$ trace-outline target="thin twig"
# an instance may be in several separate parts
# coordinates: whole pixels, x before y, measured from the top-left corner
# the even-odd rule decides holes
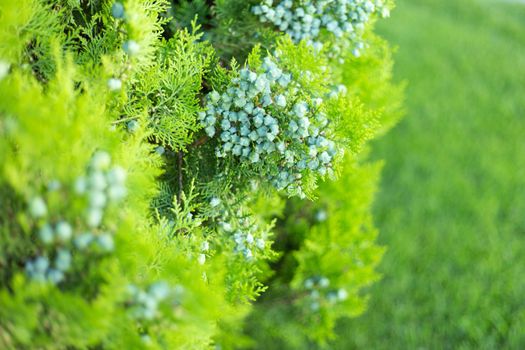
[[[179,186],[177,198],[179,204],[181,204],[182,189],[183,183],[182,167],[183,159],[183,153],[184,152],[180,151],[178,153],[178,182]]]
[[[205,135],[206,136],[204,136],[192,143],[190,147],[197,147],[205,143],[209,138],[209,137]]]

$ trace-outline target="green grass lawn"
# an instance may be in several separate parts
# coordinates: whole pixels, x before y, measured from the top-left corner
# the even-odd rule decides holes
[[[381,25],[380,31],[393,45],[398,46],[395,74],[398,80],[407,80],[406,117],[395,129],[374,145],[374,158],[387,160],[381,188],[375,207],[375,218],[381,232],[379,242],[389,248],[380,267],[384,279],[372,287],[369,309],[362,317],[341,323],[338,328],[341,338],[335,349],[525,349],[525,5],[494,1],[438,0],[399,0],[391,19]]]

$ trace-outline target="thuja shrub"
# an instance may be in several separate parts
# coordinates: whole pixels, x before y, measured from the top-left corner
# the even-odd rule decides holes
[[[389,46],[373,34],[373,21],[387,15],[393,4],[386,1],[231,1],[100,0],[94,1],[0,0],[0,219],[0,349],[149,349],[264,348],[268,342],[292,348],[329,344],[335,322],[342,317],[355,317],[367,309],[363,288],[379,278],[375,270],[384,249],[377,246],[370,210],[380,166],[366,163],[367,141],[389,129],[399,119],[402,88],[391,83],[391,59]]]

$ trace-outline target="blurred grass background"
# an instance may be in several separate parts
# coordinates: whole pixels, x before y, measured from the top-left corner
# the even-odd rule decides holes
[[[379,242],[389,247],[380,269],[384,278],[373,287],[368,312],[361,317],[341,323],[338,328],[341,338],[334,348],[343,349],[525,349],[525,2],[449,0],[399,0],[391,18],[380,25],[379,31],[397,48],[395,74],[397,80],[408,80],[406,99],[407,116],[397,127],[374,145],[374,158],[387,160],[381,188],[375,207],[375,220],[381,231]]]

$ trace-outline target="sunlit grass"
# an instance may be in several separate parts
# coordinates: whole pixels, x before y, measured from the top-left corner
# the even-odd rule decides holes
[[[399,80],[408,80],[406,117],[397,128],[374,145],[376,158],[386,160],[382,186],[375,208],[376,221],[381,231],[380,242],[389,248],[380,269],[385,278],[373,287],[369,308],[364,316],[340,325],[341,340],[337,347],[341,349],[525,349],[525,5],[493,1],[413,1],[399,1],[392,18],[381,27],[381,31],[399,50],[396,56],[396,75]]]

